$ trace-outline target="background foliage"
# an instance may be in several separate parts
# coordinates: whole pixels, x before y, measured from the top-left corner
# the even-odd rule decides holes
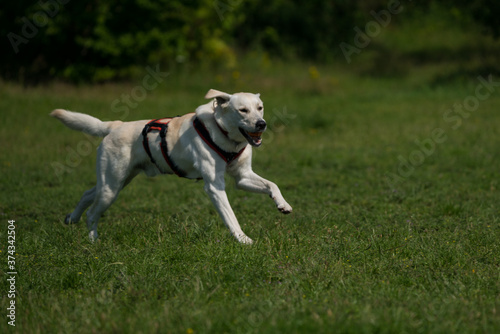
[[[4,2],[0,10],[0,34],[2,38],[0,60],[0,76],[5,79],[31,83],[57,78],[75,82],[99,82],[136,77],[146,64],[160,64],[163,68],[184,64],[235,67],[240,55],[257,50],[279,59],[300,59],[329,62],[344,58],[338,45],[344,41],[352,41],[355,34],[354,27],[364,28],[365,24],[373,19],[370,12],[386,9],[390,2],[386,0],[350,0],[297,2],[281,0],[200,0],[190,1],[168,0],[93,0],[89,1],[51,0],[35,1],[14,1]],[[434,17],[451,17],[457,22],[478,24],[483,33],[498,36],[500,27],[497,23],[500,4],[490,0],[460,1],[400,1],[405,11],[404,19],[393,16],[391,28],[410,18],[424,19],[432,8],[440,14]],[[388,59],[383,51],[379,57]]]

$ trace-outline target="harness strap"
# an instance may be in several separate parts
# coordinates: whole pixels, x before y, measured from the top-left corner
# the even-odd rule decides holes
[[[149,146],[149,141],[147,135],[151,129],[151,127],[150,123],[153,122],[152,120],[151,122],[147,123],[144,128],[142,132],[143,140],[143,146],[151,161],[154,164],[158,167],[155,160],[152,155]]]
[[[174,162],[170,157],[168,153],[168,147],[166,139],[168,127],[168,125],[172,118],[163,118],[161,119],[156,119],[151,121],[146,124],[142,132],[143,140],[143,146],[152,163],[155,165],[162,174],[167,174],[159,166],[156,161],[152,156],[149,144],[148,133],[152,131],[158,131],[161,139],[160,146],[163,157],[172,171],[179,177],[186,177],[186,175]],[[228,152],[219,147],[213,140],[204,124],[196,117],[193,119],[193,125],[198,134],[209,147],[213,150],[228,164],[232,162],[242,154],[246,147],[237,152]],[[163,120],[169,120],[165,123],[159,121]]]
[[[162,154],[165,160],[174,173],[180,177],[186,177],[186,174],[173,162],[168,153],[168,147],[166,139],[167,132],[168,128],[168,124],[171,120],[171,118],[164,118],[160,119],[153,120],[147,123],[144,128],[142,132],[143,140],[143,146],[151,161],[159,169],[162,174],[166,174],[160,168],[153,157],[150,150],[149,146],[149,142],[147,134],[153,130],[159,131],[159,133],[161,140],[160,146]],[[158,121],[168,119],[169,121],[165,123],[162,123]]]
[[[246,147],[246,146],[238,152],[228,152],[219,147],[213,140],[204,124],[196,116],[193,121],[193,125],[195,129],[199,135],[209,147],[215,151],[228,165],[242,154]]]
[[[215,122],[220,131],[227,137],[228,137],[228,131],[224,130],[216,120]]]

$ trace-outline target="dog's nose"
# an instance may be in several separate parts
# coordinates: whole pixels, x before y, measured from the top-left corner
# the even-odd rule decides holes
[[[255,127],[257,131],[262,131],[266,129],[266,122],[262,119],[257,121]]]

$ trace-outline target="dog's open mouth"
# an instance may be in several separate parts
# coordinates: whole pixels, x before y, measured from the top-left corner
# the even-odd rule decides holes
[[[250,132],[246,131],[241,128],[239,128],[240,131],[247,140],[251,145],[257,147],[261,145],[262,143],[262,139],[261,137],[263,132]]]

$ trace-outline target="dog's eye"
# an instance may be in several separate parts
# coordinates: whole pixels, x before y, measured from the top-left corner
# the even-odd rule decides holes
[[[240,108],[239,111],[243,113],[248,113],[248,109],[244,108]]]
[[[258,111],[262,111],[263,109],[263,107],[262,106],[258,106],[257,110],[258,108]]]

